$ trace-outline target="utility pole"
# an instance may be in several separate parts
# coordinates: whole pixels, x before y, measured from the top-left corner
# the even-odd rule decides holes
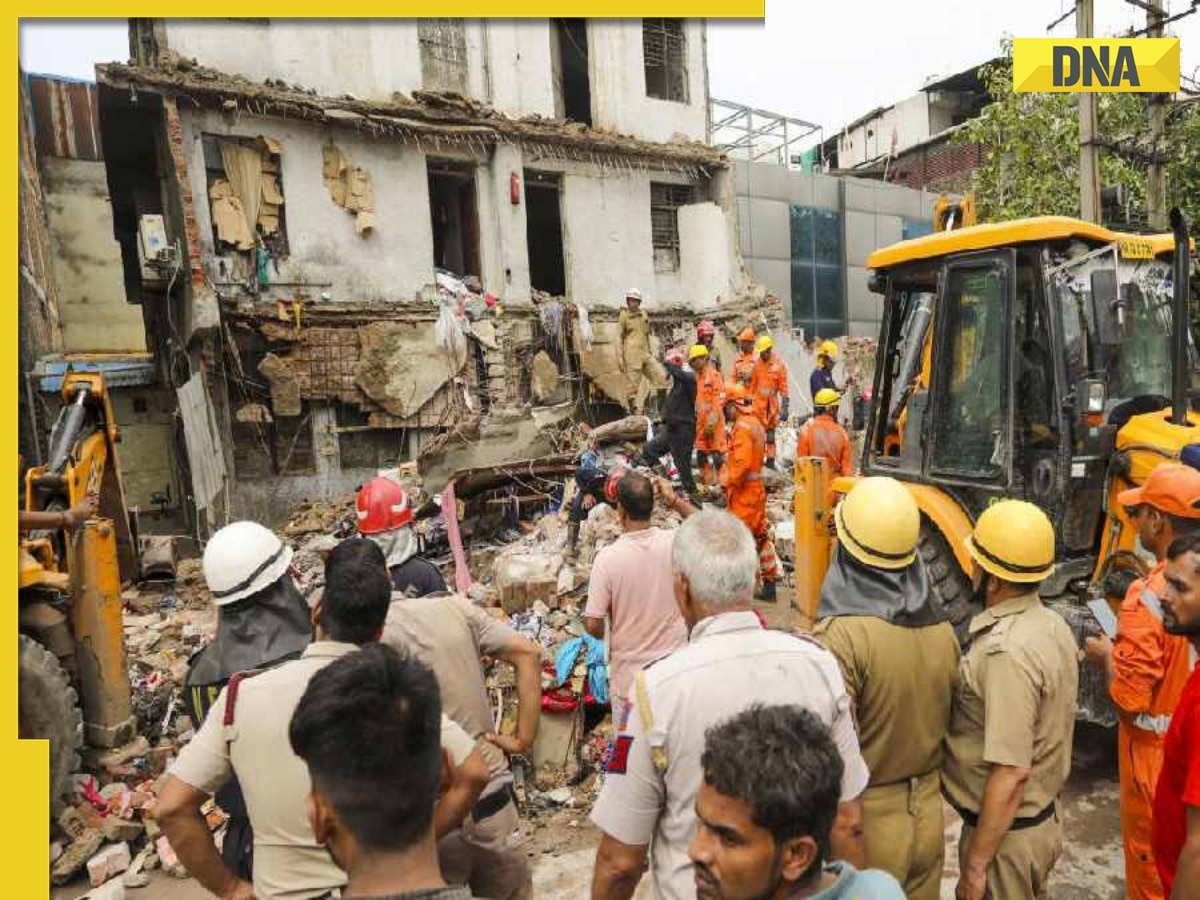
[[[1148,224],[1154,229],[1165,230],[1167,225],[1166,202],[1166,174],[1163,159],[1168,95],[1160,92],[1150,94],[1148,100],[1151,155],[1147,176],[1146,200]],[[1163,37],[1165,16],[1162,0],[1149,0],[1146,7],[1147,19],[1147,35],[1152,38]]]
[[[1080,217],[1085,221],[1099,222],[1101,209],[1099,161],[1098,147],[1096,143],[1098,128],[1095,94],[1081,91],[1077,96],[1079,105],[1080,155]],[[1078,0],[1076,7],[1076,37],[1089,38],[1094,37],[1093,0]]]

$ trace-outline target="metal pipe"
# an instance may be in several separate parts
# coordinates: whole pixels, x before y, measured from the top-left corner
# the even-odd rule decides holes
[[[86,414],[86,402],[91,389],[85,384],[78,388],[73,402],[67,414],[55,445],[51,447],[47,471],[51,474],[61,474],[64,469],[72,448],[83,426]]]
[[[30,462],[35,465],[40,465],[42,460],[37,411],[35,403],[36,397],[32,385],[32,373],[27,371],[24,375],[26,398],[30,422],[31,434],[36,458]]]
[[[1188,388],[1190,377],[1188,347],[1188,336],[1190,328],[1188,313],[1190,261],[1189,233],[1187,220],[1179,207],[1170,210],[1169,219],[1174,237],[1174,276],[1172,342],[1172,423],[1186,427],[1188,423]]]

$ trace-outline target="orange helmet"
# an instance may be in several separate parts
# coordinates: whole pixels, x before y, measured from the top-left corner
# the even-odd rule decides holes
[[[754,329],[748,325],[738,336],[738,342],[754,342],[756,339],[756,335]]]
[[[705,319],[701,321],[697,327],[697,336],[700,338],[711,337],[715,335],[715,327],[713,321]]]
[[[360,489],[356,498],[357,529],[359,534],[370,535],[394,530],[411,524],[413,520],[413,511],[409,505],[403,487],[393,479],[381,476],[373,479]]]
[[[726,403],[732,403],[738,406],[745,407],[749,407],[752,402],[752,397],[747,387],[740,382],[731,382],[726,385]]]
[[[1129,507],[1146,504],[1164,513],[1182,518],[1200,518],[1200,471],[1184,464],[1164,463],[1153,469],[1142,485],[1119,493],[1117,499],[1122,506]]]

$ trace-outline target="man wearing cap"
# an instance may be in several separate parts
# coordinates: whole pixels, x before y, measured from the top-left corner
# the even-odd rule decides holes
[[[732,373],[732,380],[742,384],[748,388],[751,382],[758,358],[754,351],[756,336],[753,328],[748,326],[738,335],[740,354],[734,361]]]
[[[619,359],[620,370],[629,379],[630,391],[627,407],[636,414],[642,415],[648,395],[665,382],[665,376],[651,354],[649,318],[641,306],[643,297],[638,289],[631,289],[625,293],[627,307],[619,314],[619,336],[620,340]]]
[[[814,398],[815,415],[804,424],[799,433],[796,452],[798,457],[823,457],[828,463],[830,480],[835,477],[852,475],[854,468],[850,438],[846,430],[836,419],[840,397],[836,391],[823,387]],[[833,492],[830,488],[830,504],[833,500]]]
[[[1078,650],[1067,622],[1043,605],[1037,592],[1041,583],[1054,572],[1055,530],[1042,509],[1021,500],[1000,500],[981,513],[965,546],[973,561],[972,582],[983,611],[972,618],[953,703],[942,774],[943,794],[964,820],[959,846],[960,875],[956,900],[981,900],[985,898],[1047,898],[1047,881],[1063,845],[1063,826],[1056,800],[1069,774],[1078,682]]]
[[[379,476],[367,483],[356,495],[357,530],[359,534],[374,541],[384,553],[394,591],[412,597],[417,597],[447,591],[445,581],[436,566],[418,555],[418,540],[412,527],[413,512],[403,488],[394,478]]]
[[[910,900],[938,900],[944,855],[943,806],[939,791],[943,739],[949,725],[952,696],[959,666],[959,644],[952,628],[934,601],[924,567],[917,554],[921,515],[909,489],[890,477],[871,477],[860,480],[834,511],[839,545],[823,580],[815,636],[837,657],[854,710],[861,750],[870,772],[870,783],[862,798],[867,866],[887,871],[901,883]]]
[[[695,344],[689,351],[689,363],[695,371],[697,379],[695,444],[701,480],[707,486],[717,485],[719,474],[725,462],[727,443],[723,414],[725,387],[719,371],[711,364],[707,348],[701,344]]]
[[[1160,601],[1164,591],[1168,549],[1174,539],[1200,531],[1200,471],[1175,463],[1156,466],[1143,485],[1121,492],[1117,498],[1135,525],[1142,547],[1154,554],[1158,562],[1147,577],[1132,583],[1120,607],[1115,643],[1104,636],[1087,639],[1087,658],[1104,668],[1110,680],[1110,695],[1119,712],[1118,737],[1123,845],[1125,853],[1126,891],[1129,900],[1163,900],[1164,895],[1151,845],[1154,792],[1162,766],[1164,738],[1194,663],[1187,638],[1165,632]]]
[[[771,336],[763,335],[758,338],[754,346],[758,358],[751,381],[751,393],[754,404],[754,412],[764,428],[766,440],[764,465],[769,468],[775,468],[775,431],[781,419],[786,421],[789,413],[789,396],[788,373],[786,366],[773,352],[774,344]]]
[[[664,454],[670,453],[677,468],[682,486],[689,495],[694,495],[696,488],[693,477],[691,461],[696,432],[696,407],[697,377],[695,371],[685,364],[682,348],[673,348],[664,356],[664,364],[669,376],[670,383],[662,411],[663,427],[644,447],[641,464],[652,468]]]

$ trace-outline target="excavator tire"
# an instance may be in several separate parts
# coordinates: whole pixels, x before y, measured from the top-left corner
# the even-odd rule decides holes
[[[67,790],[69,778],[78,768],[80,761],[78,751],[82,744],[83,724],[76,693],[67,675],[54,655],[27,635],[18,635],[19,647],[19,738],[24,739],[46,739],[49,743],[49,771],[51,816],[57,816],[63,807],[63,796]]]
[[[980,609],[974,601],[972,588],[968,575],[962,571],[955,556],[943,535],[928,519],[923,518],[918,547],[919,552],[925,566],[930,588],[939,607],[953,627],[961,645],[966,642],[970,620]]]

